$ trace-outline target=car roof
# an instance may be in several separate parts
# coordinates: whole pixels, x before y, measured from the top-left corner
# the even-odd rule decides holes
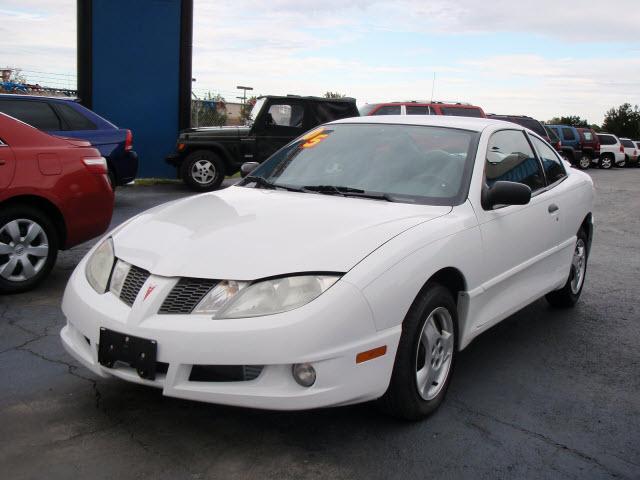
[[[45,99],[47,100],[51,100],[70,101],[74,102],[78,100],[77,97],[68,97],[54,96],[34,95],[12,94],[0,94],[0,98],[8,97],[14,99],[39,100]]]
[[[257,97],[257,99],[265,98],[272,99],[286,99],[290,100],[293,99],[310,100],[320,102],[338,102],[355,103],[357,99],[350,97],[332,98],[312,96],[305,96],[290,94],[288,95],[262,95]]]
[[[392,124],[407,125],[434,126],[463,129],[479,132],[490,126],[497,127],[510,128],[517,127],[521,129],[525,127],[509,122],[499,120],[483,118],[433,115],[385,115],[383,116],[369,116],[346,118],[330,122],[329,124],[356,123],[367,124]]]

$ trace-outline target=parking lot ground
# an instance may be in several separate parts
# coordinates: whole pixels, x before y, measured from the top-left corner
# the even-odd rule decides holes
[[[585,288],[580,302],[574,310],[553,310],[541,299],[478,338],[460,354],[448,396],[436,415],[419,423],[400,422],[380,414],[371,404],[308,412],[286,413],[230,408],[163,397],[160,391],[111,379],[98,379],[75,363],[62,349],[58,334],[65,321],[59,307],[63,290],[71,271],[90,245],[63,252],[49,280],[35,292],[0,298],[0,470],[3,479],[56,478],[277,479],[322,478],[640,478],[640,186],[640,169],[590,170],[597,188],[596,231]],[[126,187],[118,190],[114,225],[151,206],[192,194],[179,184],[143,187]]]

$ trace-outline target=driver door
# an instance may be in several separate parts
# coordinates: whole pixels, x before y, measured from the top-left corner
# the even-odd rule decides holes
[[[487,148],[483,181],[489,189],[496,181],[507,181],[523,183],[532,189],[532,199],[525,205],[496,206],[491,210],[484,210],[481,206],[476,213],[482,237],[484,257],[484,282],[479,309],[473,319],[475,329],[484,330],[543,295],[555,281],[551,264],[556,243],[556,231],[559,227],[553,206],[553,200],[546,189],[546,182],[542,166],[523,131],[519,130],[501,130],[492,134]]]
[[[256,129],[256,154],[255,161],[262,162],[282,147],[298,136],[303,134],[305,130],[305,105],[301,102],[294,99],[274,99],[270,104],[265,107]]]

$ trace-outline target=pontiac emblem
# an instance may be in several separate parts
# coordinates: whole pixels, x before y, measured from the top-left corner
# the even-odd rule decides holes
[[[149,297],[156,287],[156,285],[150,285],[147,289],[143,298],[143,302],[144,301]]]

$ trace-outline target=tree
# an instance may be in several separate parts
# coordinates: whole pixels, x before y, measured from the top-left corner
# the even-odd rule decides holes
[[[327,91],[324,95],[324,98],[333,99],[337,99],[344,98],[347,96],[343,94],[338,92]]]
[[[605,114],[605,118],[602,126],[603,130],[614,134],[620,137],[640,138],[640,111],[637,105],[632,108],[631,103],[625,103],[617,108],[612,108]]]
[[[583,119],[579,116],[562,116],[560,117],[554,117],[550,120],[546,122],[547,124],[558,125],[569,125],[577,127],[589,127],[589,124],[586,119]]]
[[[246,100],[246,102],[241,108],[240,113],[240,117],[243,124],[249,123],[250,119],[250,115],[253,108],[257,100],[257,96],[252,96]]]

